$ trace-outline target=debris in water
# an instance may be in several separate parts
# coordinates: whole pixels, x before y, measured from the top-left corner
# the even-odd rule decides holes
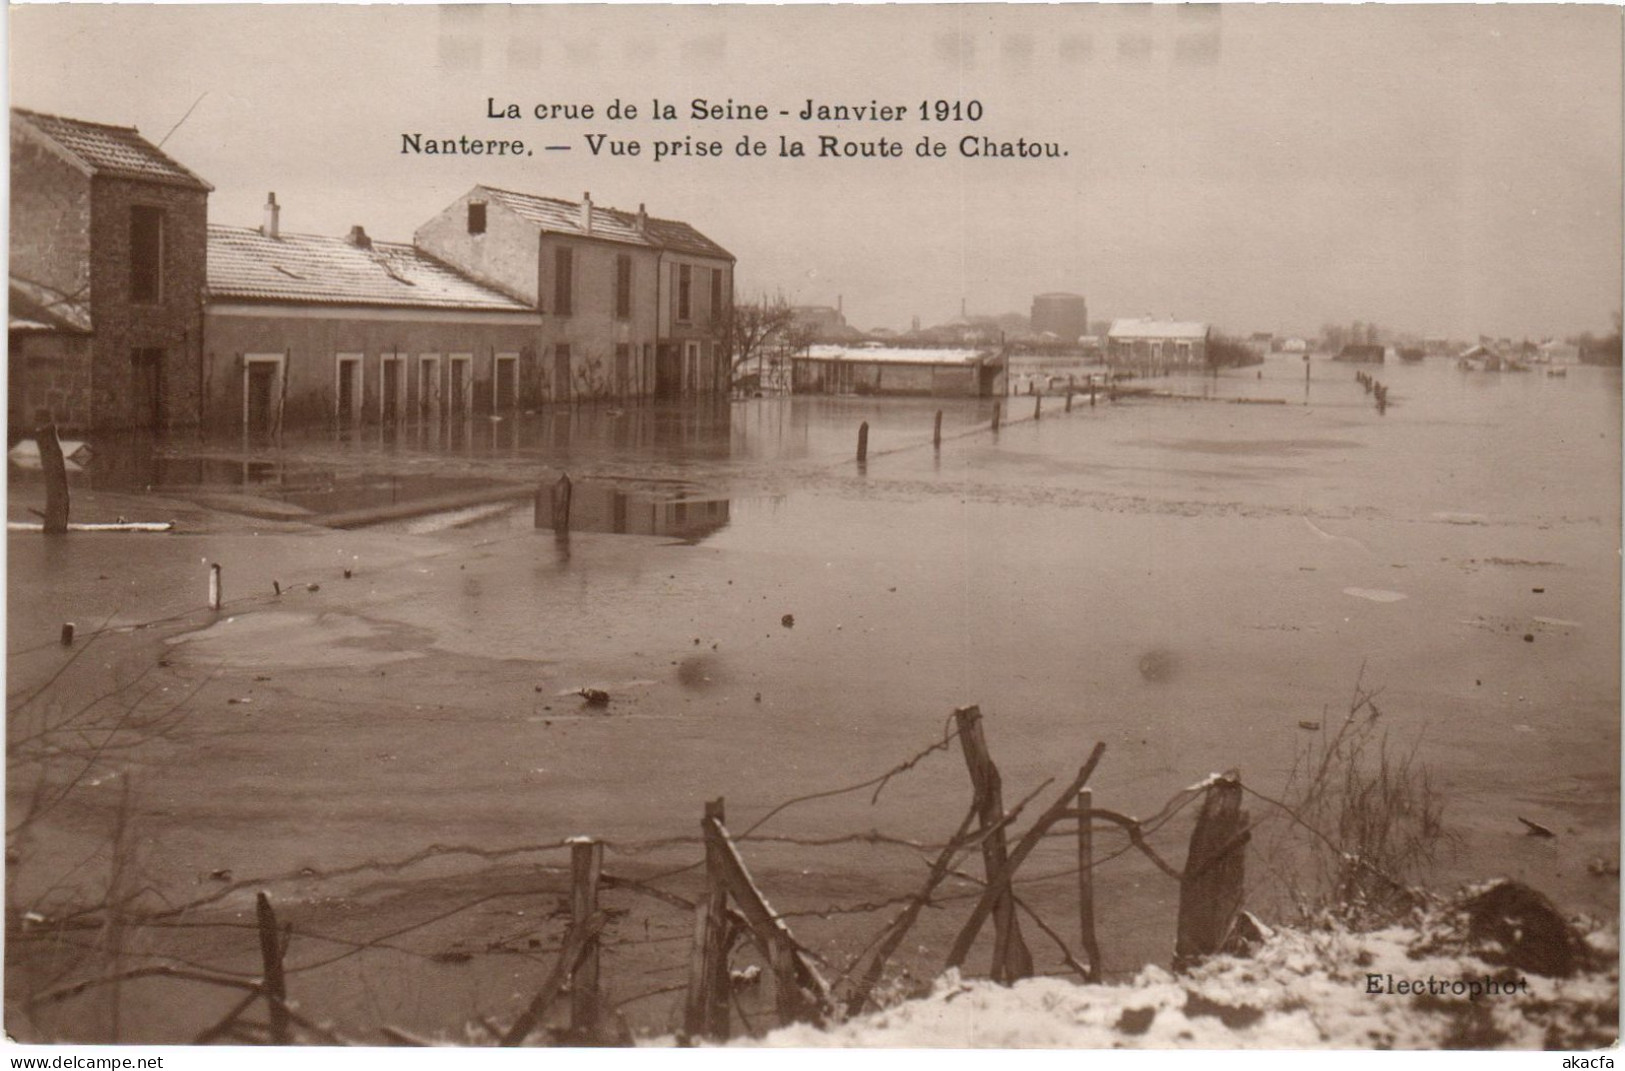
[[[1596,876],[1609,876],[1618,877],[1620,873],[1620,866],[1618,861],[1610,861],[1600,858],[1594,858],[1588,862],[1587,868],[1590,873]]]
[[[1550,838],[1555,837],[1555,833],[1551,829],[1518,815],[1518,820],[1528,828],[1528,835]]]
[[[317,583],[308,583],[305,589],[309,592],[315,592],[320,590],[320,585]]]
[[[1532,633],[1526,633],[1523,637],[1524,642],[1528,643],[1532,643],[1536,640]]]
[[[760,692],[756,692],[754,696],[754,702],[760,703],[762,699],[762,696]]]
[[[786,628],[793,628],[795,623],[793,614],[785,614],[781,619],[781,624]]]
[[[252,702],[251,698],[245,697],[240,698],[235,697],[227,699],[228,705],[248,704]]]
[[[209,877],[214,880],[222,882],[231,882],[233,875],[233,871],[228,868],[224,868],[211,871]]]
[[[352,570],[346,567],[343,571],[343,578],[348,579],[352,577]]]
[[[586,700],[587,705],[591,707],[607,707],[610,700],[609,694],[601,689],[591,688],[581,688],[577,693]]]
[[[1321,723],[1317,721],[1307,720],[1300,720],[1298,723],[1299,728],[1308,731],[1319,731],[1321,728]]]

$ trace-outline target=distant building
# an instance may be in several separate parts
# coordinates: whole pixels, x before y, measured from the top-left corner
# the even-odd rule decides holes
[[[988,350],[944,347],[926,348],[885,347],[871,344],[861,346],[813,345],[805,354],[792,357],[792,393],[805,394],[901,395],[981,397],[999,392],[1000,360]]]
[[[1031,314],[1031,333],[1040,336],[1049,335],[1063,341],[1072,342],[1090,333],[1086,299],[1080,295],[1059,292],[1038,295],[1033,299]]]
[[[1143,370],[1154,371],[1202,366],[1206,360],[1206,350],[1212,327],[1206,322],[1142,319],[1114,319],[1107,334],[1107,361],[1113,365],[1129,365]]]
[[[13,108],[11,126],[9,388],[8,416],[13,435],[54,420],[63,430],[163,430],[198,423],[200,402],[208,183],[161,152],[135,130]]]
[[[837,306],[811,305],[802,305],[791,307],[796,327],[802,331],[804,336],[814,342],[829,342],[833,343],[851,341],[861,338],[862,333],[849,325],[845,318],[838,298]]]

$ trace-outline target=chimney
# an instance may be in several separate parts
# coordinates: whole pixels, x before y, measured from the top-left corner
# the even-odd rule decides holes
[[[641,235],[647,233],[648,217],[645,204],[640,202],[636,224],[637,232]]]
[[[589,192],[584,192],[581,208],[581,228],[583,232],[590,235],[592,231],[592,220],[593,206]]]
[[[347,240],[355,247],[363,249],[372,249],[372,241],[366,234],[361,225],[353,225],[350,232]]]
[[[264,215],[261,230],[263,235],[274,239],[279,237],[279,216],[280,208],[276,201],[274,192],[270,192],[264,208]]]

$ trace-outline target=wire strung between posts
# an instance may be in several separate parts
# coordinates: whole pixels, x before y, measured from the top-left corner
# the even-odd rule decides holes
[[[945,725],[943,738],[888,770],[880,776],[852,785],[823,791],[789,799],[774,807],[735,838],[740,841],[750,838],[751,834],[776,815],[794,805],[853,792],[874,786],[875,790],[870,801],[871,805],[877,802],[881,793],[892,778],[909,770],[935,752],[946,750],[958,735],[958,728],[947,728],[952,719],[951,715]]]

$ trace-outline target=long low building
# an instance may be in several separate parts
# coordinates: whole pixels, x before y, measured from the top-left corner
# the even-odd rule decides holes
[[[1002,359],[991,351],[974,349],[885,347],[866,344],[854,346],[814,345],[804,354],[792,357],[792,393],[983,397],[1001,392]]]
[[[1206,351],[1211,329],[1208,323],[1141,318],[1114,320],[1107,335],[1107,361],[1114,366],[1129,365],[1141,370],[1153,371],[1200,366],[1206,363]]]

